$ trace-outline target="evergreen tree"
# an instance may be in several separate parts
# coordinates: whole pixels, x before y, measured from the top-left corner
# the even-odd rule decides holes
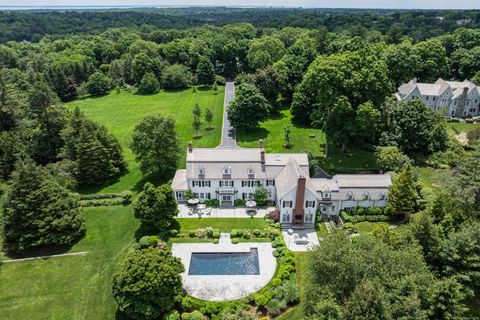
[[[388,196],[388,202],[387,209],[391,214],[399,216],[407,216],[414,213],[417,205],[416,178],[412,166],[408,163],[396,178],[390,188]]]
[[[28,93],[28,97],[30,109],[34,116],[38,117],[46,112],[46,108],[58,102],[58,98],[45,81],[39,80],[40,81],[35,81]]]
[[[5,246],[9,251],[20,252],[46,246],[57,246],[70,245],[82,235],[85,229],[84,222],[80,212],[78,198],[63,187],[58,184],[55,178],[48,174],[44,168],[35,165],[31,160],[18,163],[12,179],[12,185],[7,197],[4,210],[4,224]]]
[[[369,281],[364,281],[356,287],[350,298],[346,303],[345,308],[345,320],[384,320],[393,319],[389,309],[388,303],[385,299],[385,294],[375,287],[375,285]]]
[[[62,137],[65,144],[62,154],[65,159],[76,162],[77,166],[75,176],[80,186],[99,185],[112,178],[118,175],[126,169],[126,164],[124,161],[121,147],[117,140],[110,134],[104,126],[99,125],[88,119],[84,115],[78,108],[76,108],[67,126],[62,132]]]
[[[431,319],[453,320],[462,319],[467,309],[464,303],[466,297],[464,289],[455,279],[447,278],[437,281],[434,287],[431,291],[429,297],[430,313]]]
[[[212,111],[208,108],[205,111],[205,120],[208,124],[208,128],[211,129],[211,123],[213,119],[213,115],[214,116]]]
[[[171,224],[175,215],[176,215],[178,211],[177,202],[173,194],[173,191],[169,185],[163,185],[157,188],[152,183],[146,183],[143,188],[143,190],[136,199],[133,206],[134,212],[134,216],[147,226],[158,231],[165,231]]]

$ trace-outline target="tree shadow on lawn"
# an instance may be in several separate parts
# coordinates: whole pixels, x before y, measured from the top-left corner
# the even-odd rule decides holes
[[[242,142],[252,142],[267,138],[270,131],[264,128],[253,128],[251,129],[241,129],[237,130],[237,135],[236,140],[241,143]]]
[[[323,170],[330,174],[355,173],[378,173],[378,168],[375,162],[374,152],[355,146],[348,146],[346,152],[342,152],[340,147],[329,145],[329,155],[327,158],[323,156],[318,157],[318,164]],[[324,150],[326,144],[321,144],[321,148]]]
[[[163,185],[161,184],[169,183],[173,178],[175,174],[175,171],[173,171],[164,176],[162,176],[155,173],[154,173],[143,176],[141,180],[137,181],[133,188],[133,191],[138,192],[142,191],[145,184],[145,183],[149,182],[156,186]]]
[[[83,233],[74,241],[70,244],[66,245],[53,245],[41,247],[24,251],[25,252],[18,252],[10,251],[5,247],[6,256],[9,258],[14,259],[27,258],[45,256],[61,254],[69,253],[68,252],[74,245],[86,237],[86,228]],[[44,258],[47,259],[49,258]]]
[[[92,194],[97,193],[103,189],[119,182],[121,177],[125,175],[130,171],[126,170],[114,178],[111,179],[102,184],[94,186],[90,186],[82,187],[78,188],[77,192],[84,195],[87,194]]]

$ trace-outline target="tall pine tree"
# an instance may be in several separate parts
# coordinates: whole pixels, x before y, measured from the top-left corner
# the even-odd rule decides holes
[[[18,163],[12,179],[12,185],[7,197],[4,210],[4,245],[10,252],[20,252],[46,246],[57,246],[70,245],[82,235],[85,229],[84,221],[79,210],[78,197],[62,186],[43,168],[34,164],[31,160]]]
[[[66,159],[76,162],[77,168],[75,176],[80,186],[99,185],[117,176],[127,168],[123,158],[121,147],[116,138],[109,134],[106,128],[88,119],[76,108],[66,128],[63,130],[62,135],[65,145],[62,156]]]
[[[406,216],[415,212],[417,202],[416,179],[411,165],[407,164],[401,172],[396,178],[394,182],[391,186],[389,192],[388,199],[388,203],[387,210],[389,210],[391,214],[401,216]]]

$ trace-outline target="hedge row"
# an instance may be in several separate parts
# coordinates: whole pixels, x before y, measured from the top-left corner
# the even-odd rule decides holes
[[[387,222],[393,220],[391,216],[385,215],[356,215],[352,216],[347,213],[348,212],[342,211],[341,211],[340,215],[344,223],[345,222],[350,222],[354,223],[366,221],[371,222]]]
[[[82,200],[79,202],[81,207],[90,207],[109,206],[122,205],[126,205],[131,203],[131,199],[122,199],[108,200],[101,199],[97,200]]]
[[[119,198],[131,200],[132,196],[132,192],[127,190],[120,193],[116,193],[98,194],[90,194],[82,195],[80,196],[80,200],[93,200],[106,199]]]

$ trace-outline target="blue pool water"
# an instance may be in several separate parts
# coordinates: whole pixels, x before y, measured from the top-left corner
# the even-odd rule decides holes
[[[189,275],[260,275],[259,268],[258,252],[257,248],[251,248],[250,252],[242,253],[192,253],[189,270]]]

